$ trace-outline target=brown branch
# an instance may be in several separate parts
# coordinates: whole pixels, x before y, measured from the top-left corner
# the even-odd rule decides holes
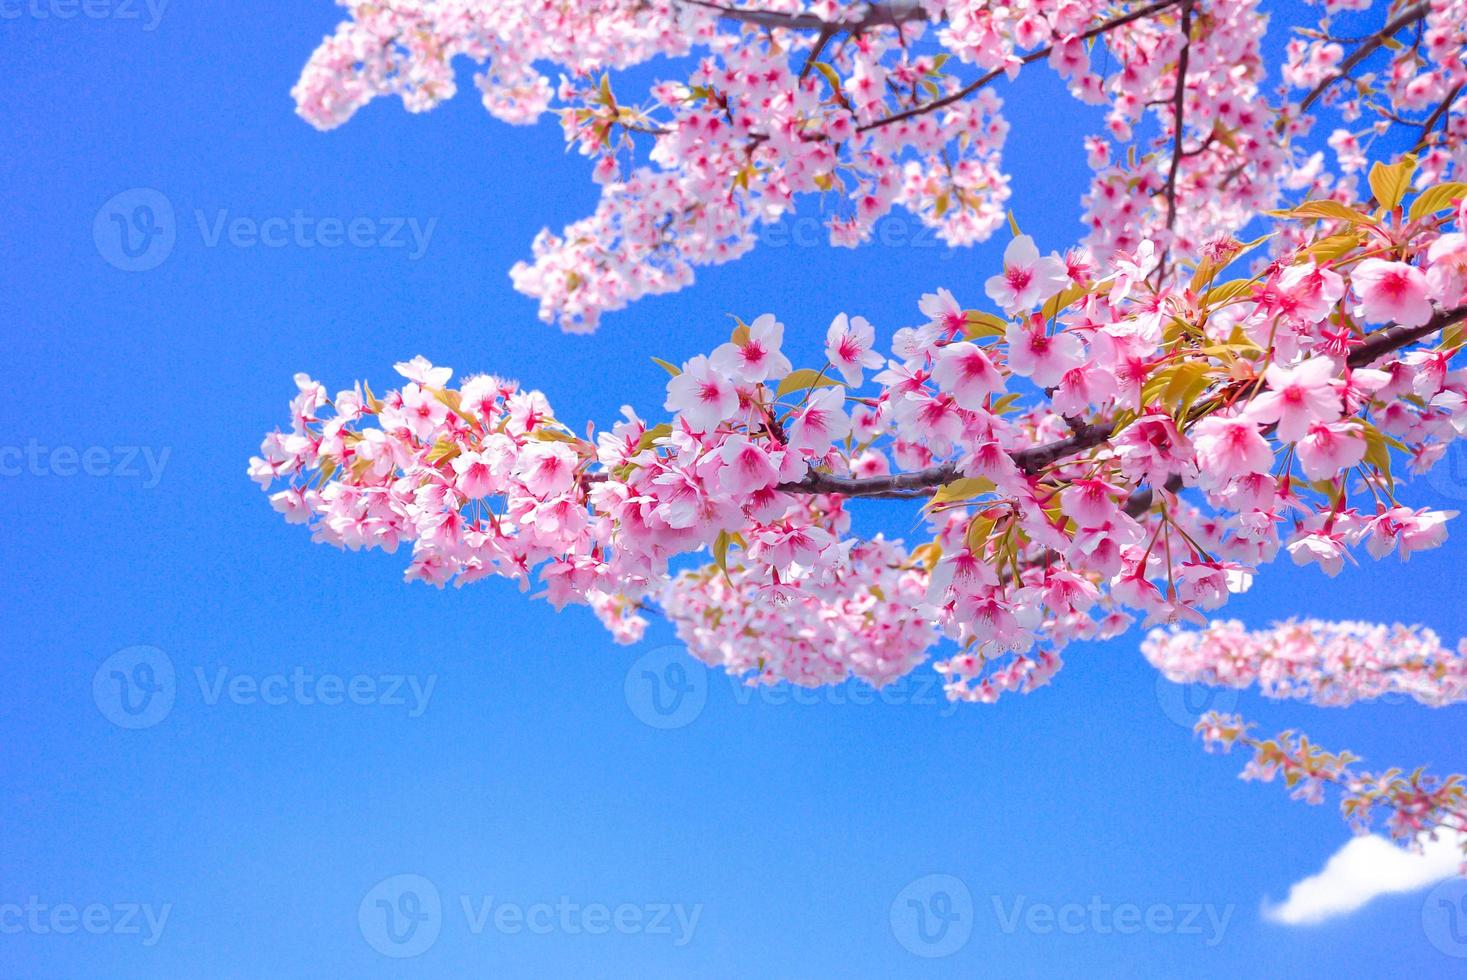
[[[1464,85],[1460,84],[1453,88],[1425,121],[1419,124],[1421,135],[1418,141],[1412,149],[1413,153],[1425,148],[1431,140],[1432,131],[1436,123],[1449,112],[1451,107],[1461,92]],[[1450,126],[1449,122],[1444,128],[1444,133]]]
[[[1172,102],[1174,134],[1173,147],[1166,188],[1167,214],[1166,226],[1170,231],[1174,226],[1177,214],[1176,195],[1179,170],[1183,155],[1182,151],[1186,78],[1190,57],[1192,0],[1187,0],[1182,7],[1182,33],[1185,41],[1179,54],[1176,70],[1177,76]]]
[[[1386,40],[1403,28],[1423,19],[1429,8],[1428,2],[1408,8],[1395,18],[1343,60],[1334,74],[1318,83],[1299,104],[1299,111],[1303,112],[1335,82],[1348,77],[1351,70],[1385,44]]]
[[[846,496],[905,499],[932,495],[936,489],[961,477],[962,473],[955,461],[917,471],[878,477],[856,478],[811,471],[801,480],[779,485],[778,490],[791,493],[816,494],[838,493]],[[1437,312],[1425,325],[1411,327],[1395,326],[1374,332],[1348,355],[1347,363],[1352,369],[1368,366],[1380,357],[1467,318],[1467,307]],[[1113,423],[1085,424],[1070,437],[1033,448],[1012,452],[1010,456],[1021,471],[1032,476],[1054,462],[1104,444],[1114,432]]]
[[[1005,73],[1005,68],[995,68],[966,86],[942,98],[889,115],[857,127],[857,132],[864,132],[931,112],[963,100]],[[1081,40],[1088,40],[1131,22],[1151,16],[1184,1],[1182,0],[1159,0],[1095,26],[1077,37]],[[1054,47],[1051,43],[1020,58],[1021,65],[1027,65],[1048,56]]]
[[[1177,216],[1177,186],[1181,161],[1183,157],[1184,118],[1187,72],[1190,60],[1192,0],[1185,0],[1182,9],[1181,31],[1184,39],[1176,67],[1177,78],[1172,99],[1174,133],[1171,159],[1165,187],[1166,213],[1166,227],[1169,232],[1173,230]],[[1170,236],[1160,257],[1156,270],[1157,284],[1165,281],[1171,244]]]
[[[734,7],[703,0],[679,0],[682,2],[717,12],[722,18],[769,28],[838,32],[843,31],[856,32],[878,26],[896,26],[908,22],[925,21],[927,17],[925,9],[916,4],[872,4],[862,17],[846,21],[831,22],[812,14],[789,14],[765,10]]]

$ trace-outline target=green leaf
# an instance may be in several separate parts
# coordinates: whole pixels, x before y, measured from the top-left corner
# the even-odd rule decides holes
[[[969,499],[976,496],[994,492],[995,486],[992,481],[986,478],[960,478],[939,488],[930,499],[927,507],[934,507],[940,504]]]
[[[1467,183],[1454,181],[1436,185],[1422,192],[1413,202],[1409,210],[1408,217],[1413,221],[1449,208],[1453,206],[1454,201],[1467,197]]]
[[[1331,235],[1308,246],[1307,253],[1315,259],[1321,261],[1330,261],[1341,257],[1359,246],[1360,240],[1358,233],[1349,232],[1344,234]]]
[[[729,579],[727,560],[728,552],[733,541],[733,537],[727,530],[721,530],[716,539],[713,546],[713,554],[715,562],[726,578]]]
[[[1372,425],[1365,424],[1362,433],[1366,442],[1366,449],[1364,455],[1364,461],[1374,467],[1386,480],[1389,488],[1393,491],[1394,486],[1389,449],[1384,435]]]
[[[1372,167],[1369,176],[1369,183],[1378,205],[1388,212],[1398,206],[1409,189],[1411,178],[1416,168],[1417,160],[1413,154],[1406,154],[1393,164],[1389,165],[1378,162]]]
[[[666,361],[656,357],[650,359],[656,364],[664,369],[671,377],[677,377],[682,373],[680,368]]]
[[[990,411],[991,414],[1000,415],[1006,412],[1017,403],[1021,396],[1020,392],[1011,392],[1002,396],[993,402]]]
[[[965,339],[974,340],[989,337],[1003,337],[1008,327],[1008,321],[993,314],[980,311],[969,310],[965,312],[965,319],[967,323],[964,333]]]
[[[435,465],[441,462],[452,459],[459,455],[459,446],[451,440],[440,440],[434,444],[427,457],[427,462],[431,465]]]
[[[807,368],[796,370],[787,375],[780,383],[776,391],[776,399],[794,392],[816,387],[837,386],[842,382],[824,376],[819,372]]]
[[[814,62],[813,67],[822,74],[838,99],[844,104],[845,97],[843,92],[839,75],[831,65],[823,62]]]
[[[670,423],[662,423],[645,431],[638,443],[637,448],[639,452],[653,447],[656,441],[671,434],[672,428]]]
[[[1355,224],[1376,224],[1375,220],[1366,214],[1333,200],[1307,201],[1290,211],[1273,211],[1268,213],[1276,216],[1330,220],[1343,220]]]

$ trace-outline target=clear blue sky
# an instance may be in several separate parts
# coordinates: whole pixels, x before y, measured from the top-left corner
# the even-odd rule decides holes
[[[696,288],[610,316],[595,338],[563,336],[542,325],[505,275],[539,228],[584,215],[595,201],[584,160],[564,152],[556,126],[514,130],[488,118],[471,91],[425,117],[382,101],[334,134],[318,134],[294,116],[288,88],[339,10],[324,0],[235,5],[178,2],[159,19],[60,17],[0,19],[0,290],[11,395],[0,411],[6,449],[45,448],[45,464],[2,477],[8,586],[0,594],[0,902],[90,913],[99,934],[22,927],[0,933],[0,977],[527,976],[1440,975],[1457,968],[1423,937],[1420,894],[1389,898],[1316,929],[1288,929],[1261,920],[1259,903],[1317,868],[1349,835],[1334,809],[1291,803],[1279,787],[1239,783],[1240,759],[1210,757],[1170,715],[1132,636],[1071,649],[1053,687],[989,707],[951,708],[914,683],[886,704],[744,702],[721,677],[708,677],[683,728],[652,727],[638,658],[675,641],[662,623],[637,648],[616,648],[587,611],[529,602],[503,581],[444,591],[401,583],[404,555],[337,553],[282,522],[244,473],[263,432],[285,421],[293,371],[307,370],[333,390],[363,377],[387,387],[393,362],[418,353],[462,371],[492,370],[543,388],[563,419],[612,421],[623,401],[654,414],[665,378],[648,355],[680,360],[726,338],[729,314],[779,313],[793,357],[812,359],[833,313],[865,314],[883,334],[915,320],[918,294],[943,284],[974,304],[1003,243],[951,255],[935,247],[764,247],[735,265],[700,272]],[[1256,626],[1291,613],[1428,623],[1453,640],[1467,629],[1458,591],[1462,536],[1435,553],[1348,569],[1336,580],[1278,564],[1226,611]],[[1020,222],[1047,250],[1074,242],[1085,169],[1080,137],[1099,123],[1041,71],[1004,93],[1017,123],[1008,154]],[[1272,729],[1295,726],[1376,763],[1467,768],[1460,712],[1390,704],[1339,712],[1267,703],[1246,692],[1237,707]],[[292,218],[434,222],[426,249],[242,245],[208,238],[219,218]],[[1089,902],[1231,910],[1224,932],[1115,934],[1003,928],[1013,907]],[[173,249],[156,269],[126,273],[99,208],[133,187],[160,191],[175,211]],[[968,941],[940,959],[892,915],[929,874],[957,877],[971,895]],[[441,902],[437,938],[414,959],[384,957],[379,897],[399,915],[432,911],[378,882],[405,873],[430,881]],[[148,679],[112,655],[142,645],[145,666],[174,668],[173,705],[147,728],[122,727],[112,674]],[[359,682],[357,703],[264,704],[239,686],[297,672]],[[536,934],[512,923],[539,903],[577,905]],[[1420,503],[1461,504],[1467,479],[1417,488]],[[624,909],[626,929],[593,936],[595,905]],[[651,929],[659,904],[700,911],[687,943],[673,914]],[[391,698],[392,675],[434,685],[419,713],[407,683]],[[870,519],[909,529],[911,518],[895,504]]]

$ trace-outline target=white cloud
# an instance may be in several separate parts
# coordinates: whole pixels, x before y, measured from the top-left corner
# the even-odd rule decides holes
[[[1323,870],[1292,885],[1286,900],[1280,904],[1264,903],[1263,916],[1270,921],[1287,925],[1311,925],[1353,912],[1378,896],[1416,891],[1456,874],[1464,859],[1459,844],[1449,834],[1443,834],[1435,841],[1425,840],[1422,853],[1409,851],[1377,835],[1358,836],[1352,839],[1331,856]]]

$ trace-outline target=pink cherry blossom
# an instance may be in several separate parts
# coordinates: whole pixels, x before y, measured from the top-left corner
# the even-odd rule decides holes
[[[772,314],[763,314],[747,326],[747,339],[740,343],[726,343],[715,350],[708,360],[715,370],[744,382],[760,382],[782,377],[791,371],[791,364],[780,350],[783,340],[784,325],[778,322]]]
[[[1359,298],[1356,314],[1370,322],[1378,323],[1394,321],[1406,326],[1417,326],[1425,323],[1432,316],[1432,308],[1428,297],[1430,290],[1426,275],[1416,267],[1406,263],[1370,258],[1363,261],[1352,271],[1352,283]]]
[[[697,355],[687,362],[680,373],[668,382],[665,408],[678,414],[697,430],[706,430],[729,418],[738,409],[738,392],[732,382],[705,355]]]
[[[1211,416],[1199,423],[1194,431],[1193,440],[1196,450],[1200,482],[1206,486],[1219,486],[1231,480],[1268,471],[1273,462],[1273,452],[1258,430],[1257,424],[1247,418]]]
[[[960,407],[975,411],[983,408],[986,400],[1004,390],[1004,381],[983,350],[974,343],[961,342],[945,345],[940,351],[932,370],[932,379],[945,391],[949,393]]]
[[[1066,263],[1056,255],[1041,257],[1032,238],[1026,235],[1020,235],[1013,239],[1006,248],[1004,255],[1004,272],[988,279],[985,285],[985,293],[1003,309],[1010,312],[1023,312],[1034,308],[1070,284]]]
[[[1271,364],[1264,375],[1270,390],[1254,399],[1249,405],[1247,414],[1251,419],[1261,422],[1277,422],[1279,439],[1288,443],[1301,439],[1314,422],[1334,422],[1340,417],[1342,410],[1340,396],[1333,383],[1337,367],[1327,358],[1315,357],[1288,368]]]
[[[880,367],[884,360],[873,348],[875,340],[874,328],[861,316],[850,318],[843,312],[835,317],[828,329],[825,350],[827,358],[850,386],[860,386],[862,379],[862,369]]]

